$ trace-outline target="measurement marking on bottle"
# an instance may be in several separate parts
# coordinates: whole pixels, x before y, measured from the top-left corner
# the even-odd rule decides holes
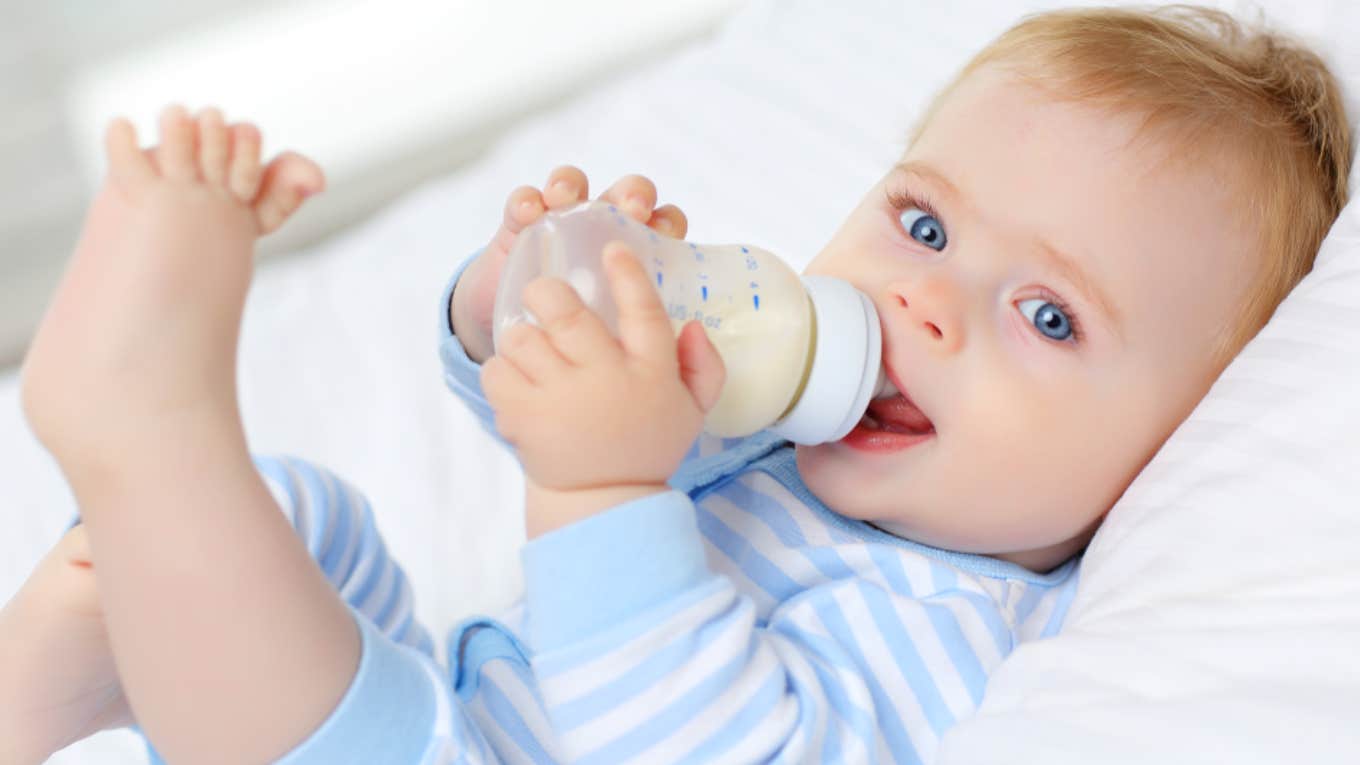
[[[753,295],[753,300],[754,310],[759,310],[760,305],[759,296],[758,294]]]
[[[708,297],[708,290],[707,286],[702,286],[701,289],[702,300],[707,301]]]
[[[659,270],[656,274],[657,287],[661,287],[663,282],[663,274]]]
[[[706,328],[715,329],[720,329],[723,320],[721,316],[706,314],[698,308],[691,312],[686,304],[673,302],[666,305],[666,311],[669,318],[675,321],[682,322],[693,320],[701,322]]]

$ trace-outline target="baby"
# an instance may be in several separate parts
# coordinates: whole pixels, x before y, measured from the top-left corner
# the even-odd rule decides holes
[[[541,326],[516,326],[491,354],[489,310],[502,263],[517,233],[544,213],[588,199],[587,177],[574,167],[554,170],[544,188],[517,188],[492,243],[454,273],[438,306],[445,380],[517,454],[526,473],[525,603],[500,619],[471,619],[448,636],[447,676],[436,666],[428,637],[410,618],[409,588],[377,538],[363,497],[330,474],[295,460],[251,459],[235,402],[235,347],[255,237],[279,223],[322,184],[314,164],[288,154],[260,173],[252,131],[168,110],[159,148],[144,155],[124,122],[109,130],[110,179],[24,365],[24,411],[72,485],[83,519],[0,616],[0,657],[21,656],[0,722],[14,762],[30,762],[102,726],[135,721],[169,762],[396,763],[614,761],[931,761],[947,728],[977,710],[989,675],[1020,642],[1056,633],[1075,589],[1080,554],[1110,507],[1303,274],[1345,199],[1350,140],[1336,85],[1317,57],[1275,36],[1245,32],[1217,12],[1094,10],[1047,13],[1022,21],[977,55],[929,107],[901,160],[874,186],[806,271],[846,279],[874,301],[883,327],[883,360],[894,387],[842,441],[798,448],[764,433],[725,442],[698,434],[723,380],[723,364],[698,326],[675,334],[642,268],[617,244],[603,253],[621,318],[616,339],[562,281],[538,280],[524,294]],[[661,233],[683,238],[688,222],[644,177],[627,176],[602,196]],[[50,643],[79,623],[91,638]]]

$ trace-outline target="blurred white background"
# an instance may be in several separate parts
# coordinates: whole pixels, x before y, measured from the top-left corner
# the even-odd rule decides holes
[[[122,114],[135,122],[145,143],[152,142],[156,115],[166,103],[221,106],[229,119],[249,119],[264,128],[267,153],[291,147],[315,157],[328,173],[329,189],[261,247],[265,258],[288,253],[362,218],[419,182],[448,173],[483,152],[509,124],[565,101],[591,84],[629,70],[715,28],[741,0],[674,0],[665,3],[628,0],[301,0],[268,3],[257,0],[49,0],[39,3],[0,2],[0,202],[0,370],[19,361],[76,238],[85,209],[101,178],[100,135],[108,119]]]

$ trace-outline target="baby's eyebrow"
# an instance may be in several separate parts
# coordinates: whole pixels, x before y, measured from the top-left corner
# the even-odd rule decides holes
[[[1036,236],[1035,240],[1048,266],[1066,280],[1070,282],[1082,293],[1086,300],[1104,314],[1114,332],[1123,340],[1122,315],[1107,293],[1087,273],[1074,259],[1055,247],[1047,240],[1041,236]]]
[[[1034,238],[1047,265],[1076,287],[1087,301],[1103,313],[1110,326],[1119,338],[1123,339],[1123,316],[1105,290],[1071,257],[1051,244],[1047,239],[1040,235]],[[940,189],[944,196],[956,202],[961,202],[964,196],[952,182],[932,166],[918,160],[903,160],[895,164],[896,170],[917,176]]]

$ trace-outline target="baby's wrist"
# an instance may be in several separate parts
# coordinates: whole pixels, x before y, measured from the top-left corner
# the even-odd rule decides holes
[[[450,327],[470,359],[479,365],[493,354],[491,339],[486,333],[479,330],[476,322],[459,310],[458,292],[464,280],[460,278],[449,301],[449,319]]]
[[[647,483],[627,484],[571,489],[552,489],[540,486],[531,480],[526,480],[526,531],[530,540],[547,533],[585,519],[622,504],[669,491],[669,485]]]

